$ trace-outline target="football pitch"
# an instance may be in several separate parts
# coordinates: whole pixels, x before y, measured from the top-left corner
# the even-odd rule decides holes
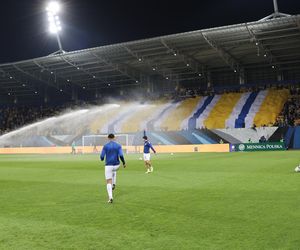
[[[139,160],[140,155],[127,155],[127,169],[120,169],[117,178],[117,187],[114,193],[114,204],[107,204],[107,197],[103,164],[99,162],[99,155],[36,155],[0,156],[0,249],[300,249],[300,174],[295,173],[294,168],[300,163],[300,151],[285,152],[182,154],[159,154],[153,157],[154,173],[146,175],[144,170],[143,161]]]

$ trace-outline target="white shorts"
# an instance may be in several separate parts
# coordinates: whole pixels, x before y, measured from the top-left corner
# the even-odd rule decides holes
[[[150,153],[144,153],[144,161],[150,161],[151,155],[150,157]]]
[[[116,166],[109,165],[107,166],[105,166],[105,176],[106,180],[111,179],[112,179],[113,175],[113,173],[117,171],[119,169],[120,165],[114,165]]]

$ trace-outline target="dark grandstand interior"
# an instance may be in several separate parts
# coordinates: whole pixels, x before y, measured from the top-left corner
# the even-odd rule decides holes
[[[2,133],[51,115],[66,108],[89,104],[101,104],[106,103],[108,96],[129,101],[138,99],[143,100],[154,100],[166,96],[174,100],[191,96],[199,96],[230,92],[240,92],[260,90],[273,87],[278,88],[286,88],[290,90],[291,96],[281,112],[281,118],[276,121],[276,125],[293,125],[299,118],[300,50],[300,16],[289,16],[279,18],[262,20],[254,22],[214,28],[136,41],[105,46],[78,51],[61,53],[28,60],[0,65],[1,125]]]
[[[206,89],[223,89],[241,86],[245,84],[260,85],[279,83],[297,83],[300,79],[299,67],[300,35],[299,28],[300,16],[290,16],[279,18],[259,21],[165,36],[161,37],[111,45],[65,53],[0,65],[1,101],[7,103],[23,104],[31,101],[42,104],[49,103],[85,101],[98,100],[107,94],[129,96],[131,92],[140,90],[151,94],[170,93],[178,86]]]

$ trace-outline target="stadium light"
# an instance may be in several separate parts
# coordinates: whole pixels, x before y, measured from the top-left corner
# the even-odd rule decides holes
[[[62,31],[61,21],[60,20],[59,15],[58,15],[61,10],[61,6],[58,2],[54,1],[50,2],[49,2],[46,8],[48,18],[49,28],[49,32],[56,35],[57,42],[60,50],[54,53],[64,53],[59,33]]]

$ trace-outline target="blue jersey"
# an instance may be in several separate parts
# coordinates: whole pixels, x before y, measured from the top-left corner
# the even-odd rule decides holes
[[[152,150],[155,154],[156,152],[151,143],[147,141],[145,141],[144,144],[144,153],[150,153],[150,149],[152,149]]]
[[[102,150],[100,157],[101,161],[103,161],[105,157],[106,165],[110,165],[115,166],[120,164],[119,157],[124,165],[125,163],[121,145],[113,141],[108,142],[110,143],[105,144]]]

